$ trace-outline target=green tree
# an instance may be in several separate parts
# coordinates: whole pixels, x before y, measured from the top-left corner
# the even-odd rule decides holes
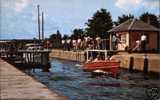
[[[144,13],[139,17],[140,19],[141,20],[154,26],[158,28],[160,28],[160,21],[159,21],[157,16],[153,14],[147,12],[145,13]]]
[[[68,39],[70,37],[66,34],[64,34],[63,39]]]
[[[112,28],[113,24],[110,12],[106,11],[106,9],[103,9],[99,10],[95,13],[91,19],[90,18],[86,24],[87,26],[86,30],[87,34],[88,35],[92,37],[96,37],[94,36],[98,35],[102,38],[105,38],[110,35],[106,33],[108,32],[107,31]]]
[[[61,34],[58,29],[56,33],[55,33],[50,36],[50,39],[49,39],[53,46],[53,48],[60,48],[61,46],[61,37],[62,39]]]
[[[73,38],[77,39],[78,37],[82,38],[84,36],[84,32],[83,29],[74,29],[73,31],[73,35],[72,33],[71,38]]]
[[[117,26],[122,23],[128,20],[129,19],[133,19],[134,17],[134,16],[130,14],[128,15],[123,14],[123,15],[118,17],[118,21],[113,23],[115,24],[113,25]]]

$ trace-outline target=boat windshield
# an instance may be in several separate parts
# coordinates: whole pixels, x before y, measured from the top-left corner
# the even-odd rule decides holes
[[[85,54],[86,52],[86,59],[87,63],[89,61],[98,61],[99,59],[99,61],[111,59],[109,58],[116,52],[112,50],[98,50],[95,49],[91,50],[86,50]]]

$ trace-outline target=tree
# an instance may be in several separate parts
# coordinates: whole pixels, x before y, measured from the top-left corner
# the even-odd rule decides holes
[[[49,39],[53,46],[53,48],[60,48],[61,46],[61,37],[62,39],[61,34],[58,29],[56,33],[57,34],[53,34],[49,37],[51,38]]]
[[[70,37],[66,34],[64,34],[63,39],[68,39]]]
[[[83,29],[74,29],[73,31],[73,35],[72,33],[71,38],[77,39],[78,37],[82,38],[84,36],[84,32]]]
[[[154,26],[158,28],[160,28],[160,21],[158,21],[158,17],[155,15],[147,12],[145,13],[144,13],[139,17],[140,19],[141,20]]]
[[[51,41],[59,39],[61,39],[61,34],[58,29],[57,32],[51,35],[50,38]]]
[[[115,24],[113,25],[117,26],[126,21],[129,19],[133,19],[135,17],[133,15],[129,14],[130,15],[126,15],[122,14],[124,15],[118,17],[118,21],[113,23]]]
[[[87,23],[86,22],[87,28],[86,27],[87,35],[91,36],[92,37],[96,37],[94,36],[98,35],[102,38],[106,38],[106,37],[110,35],[106,33],[108,32],[107,31],[112,28],[113,24],[110,12],[107,12],[106,9],[103,9],[99,10],[95,13],[91,19],[89,19]]]

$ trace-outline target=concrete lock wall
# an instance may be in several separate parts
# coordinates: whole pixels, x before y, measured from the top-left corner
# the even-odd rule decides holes
[[[143,71],[144,67],[144,58],[145,60],[144,54],[117,54],[119,55],[114,55],[112,58],[120,60],[121,63],[120,64],[121,67],[124,68],[129,69],[131,63],[130,61],[132,56],[134,60],[133,63],[133,70],[136,70]],[[160,55],[156,54],[158,55],[154,54],[149,54],[147,55],[148,63],[148,70],[149,72],[153,72],[160,73]]]
[[[121,54],[120,53],[111,57],[114,59],[116,59],[120,61],[121,63],[120,62],[120,67],[123,68],[129,69],[130,67],[131,66],[132,66],[134,71],[135,70],[143,71],[144,67],[144,58],[145,60],[144,54],[142,54],[135,53],[129,54],[127,53]],[[50,53],[50,57],[56,58],[69,60],[83,62],[85,61],[84,51],[75,52],[71,51],[55,50],[55,49]],[[160,73],[160,54],[147,54],[148,64],[148,70],[149,72],[153,72]],[[131,56],[133,60],[132,64],[133,63],[132,65],[131,63]]]
[[[52,50],[49,56],[54,58],[58,58],[63,59],[75,61],[84,62],[85,61],[84,52],[76,51],[78,52],[69,51],[57,50],[53,49],[55,50]]]

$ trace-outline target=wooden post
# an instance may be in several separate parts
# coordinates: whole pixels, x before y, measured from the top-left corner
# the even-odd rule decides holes
[[[30,52],[30,58],[29,56],[30,60],[30,63],[32,63],[32,52]]]
[[[110,50],[112,50],[112,36],[110,32],[110,41],[109,39],[110,43]]]
[[[33,62],[35,65],[35,53],[33,51]]]
[[[107,57],[107,49],[105,52],[105,60]]]
[[[133,72],[134,60],[134,58],[132,57],[130,57],[129,70],[129,72]]]
[[[86,59],[87,57],[86,61],[88,61],[89,57],[88,59],[89,53],[87,49],[86,54]]]
[[[146,74],[148,73],[148,58],[146,56],[148,55],[145,55],[144,62],[143,73]]]
[[[43,72],[49,72],[50,65],[49,62],[49,53],[48,52],[44,52],[42,55],[42,58],[44,62],[43,63]]]
[[[26,53],[27,64],[29,61],[28,53]]]

